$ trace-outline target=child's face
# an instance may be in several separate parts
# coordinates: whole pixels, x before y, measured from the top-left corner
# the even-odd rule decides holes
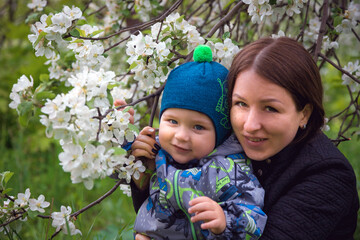
[[[176,162],[184,164],[194,159],[199,159],[206,156],[212,152],[215,147],[216,135],[214,126],[210,118],[205,114],[195,111],[177,108],[169,108],[164,111],[161,117],[159,129],[159,140],[162,148],[172,156]]]

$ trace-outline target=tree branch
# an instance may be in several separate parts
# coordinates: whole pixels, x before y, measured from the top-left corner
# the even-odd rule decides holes
[[[355,77],[347,71],[342,68],[328,58],[324,55],[322,53],[318,53],[318,57],[319,56],[328,62],[338,70],[350,77],[352,79],[356,82],[360,84],[360,80]]]
[[[219,28],[232,18],[232,17],[238,13],[238,11],[244,3],[241,1],[234,6],[234,7],[216,24],[215,25],[206,36],[209,37],[211,37],[218,29]]]
[[[319,53],[320,55],[323,38],[325,34],[326,30],[326,23],[328,18],[329,4],[328,0],[324,0],[323,7],[323,14],[322,18],[319,32],[316,45],[315,50],[313,57],[314,57],[314,61],[317,62],[318,57]]]

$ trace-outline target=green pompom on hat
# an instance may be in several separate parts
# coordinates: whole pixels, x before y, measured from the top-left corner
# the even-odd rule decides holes
[[[193,57],[194,61],[199,62],[211,62],[212,60],[212,52],[210,47],[205,45],[200,45],[194,49]]]
[[[214,125],[216,133],[216,146],[220,145],[231,133],[231,130],[227,97],[228,90],[227,79],[228,70],[222,65],[216,62],[212,61],[212,52],[210,47],[205,45],[200,45],[194,49],[193,58],[195,62],[188,62],[181,65],[172,70],[169,75],[163,93],[160,112],[160,118],[165,110],[169,108],[177,108],[197,111],[206,115],[211,119]]]

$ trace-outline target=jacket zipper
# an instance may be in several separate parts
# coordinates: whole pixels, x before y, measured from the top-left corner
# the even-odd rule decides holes
[[[195,229],[193,224],[190,219],[191,218],[189,214],[182,206],[181,201],[179,195],[178,181],[178,177],[179,173],[181,170],[177,170],[175,173],[174,178],[174,184],[175,196],[177,204],[182,211],[184,212],[187,217],[190,224],[192,236],[194,240],[197,240]]]

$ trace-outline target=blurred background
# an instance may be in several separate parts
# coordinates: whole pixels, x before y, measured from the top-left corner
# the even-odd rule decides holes
[[[8,195],[15,195],[20,192],[24,193],[26,188],[30,188],[32,198],[43,194],[46,200],[52,203],[52,211],[59,211],[61,205],[71,206],[74,212],[94,201],[115,185],[115,180],[109,178],[96,182],[92,190],[86,190],[83,184],[71,184],[70,174],[64,172],[59,164],[58,155],[61,151],[58,142],[45,136],[45,127],[37,121],[30,121],[26,128],[20,126],[16,111],[8,107],[10,101],[9,96],[13,84],[23,75],[33,76],[35,86],[41,74],[48,72],[45,57],[35,57],[33,48],[27,37],[30,32],[30,28],[25,22],[25,17],[28,10],[22,1],[10,1],[0,0],[0,133],[0,172],[10,171],[15,173],[8,185],[12,190]],[[132,239],[132,227],[135,217],[131,199],[118,190],[100,204],[81,214],[76,222],[76,227],[82,231],[82,236],[69,237],[61,233],[56,239]],[[346,87],[338,81],[340,73],[332,69],[324,69],[322,74],[325,90],[325,100],[326,114],[330,116],[343,109],[347,101],[343,96],[348,96]],[[51,227],[51,221],[35,218],[23,224],[19,239],[43,239],[48,238],[54,233],[55,229]],[[360,138],[356,138],[340,143],[339,148],[349,160],[354,168],[357,176],[358,189],[360,189]],[[330,138],[336,138],[341,121],[331,121],[330,130],[325,132]],[[351,53],[355,49],[345,49],[343,56],[348,61],[354,60]],[[57,5],[61,7],[64,4],[72,5],[74,1],[57,1]],[[354,239],[360,239],[360,219],[356,234]],[[17,9],[11,10],[12,2],[18,2],[13,6]]]

